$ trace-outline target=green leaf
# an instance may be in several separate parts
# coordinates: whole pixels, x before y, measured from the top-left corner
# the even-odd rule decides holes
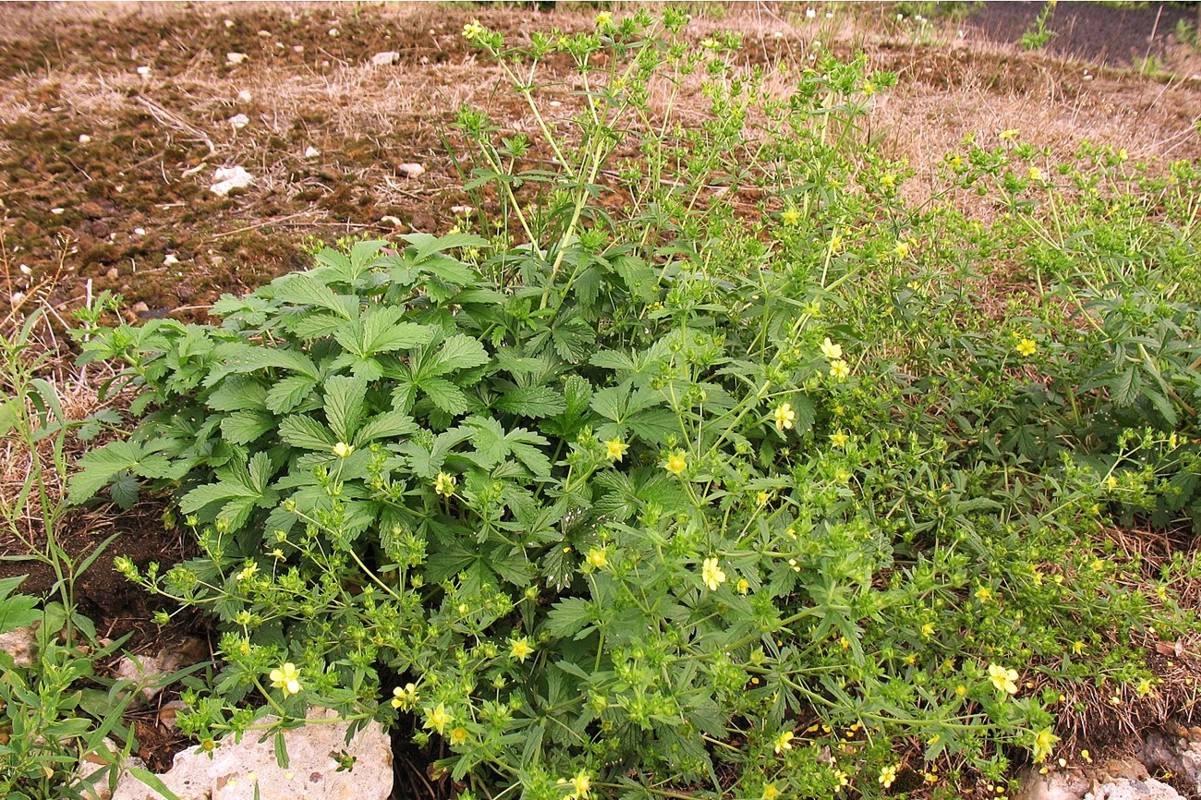
[[[292,411],[303,403],[317,386],[317,382],[312,378],[304,376],[290,376],[274,383],[266,393],[265,402],[266,408],[276,414],[286,414]]]
[[[477,235],[462,233],[449,234],[442,237],[436,237],[429,234],[419,233],[414,233],[400,237],[416,247],[413,257],[415,261],[421,262],[433,255],[453,248],[470,247],[486,247],[490,243],[485,239]]]
[[[352,441],[362,412],[366,393],[366,382],[358,378],[343,376],[335,376],[326,380],[324,386],[324,404],[327,421],[338,441],[348,443]]]
[[[145,769],[137,767],[127,767],[127,772],[132,776],[159,794],[165,800],[182,800],[179,796],[172,792],[158,776]]]
[[[562,395],[549,387],[534,386],[532,387],[518,387],[506,392],[496,400],[496,408],[502,411],[530,418],[540,418],[557,415],[566,410],[567,404]]]
[[[271,284],[270,291],[276,301],[298,305],[311,305],[326,309],[345,319],[354,319],[357,315],[359,302],[357,297],[346,295],[339,295],[306,273],[299,273],[279,279]]]
[[[556,603],[549,612],[542,630],[554,637],[581,639],[589,634],[598,618],[597,610],[593,604],[581,598],[567,598]]]
[[[471,441],[474,448],[474,459],[483,469],[490,469],[507,457],[510,451],[505,440],[505,433],[500,423],[493,419],[480,417],[470,417],[462,423],[464,427],[472,430]]]
[[[1107,383],[1113,403],[1119,407],[1129,407],[1135,404],[1142,389],[1142,383],[1140,379],[1138,367],[1129,366]]]
[[[223,438],[233,443],[241,445],[250,443],[256,440],[265,433],[275,427],[275,418],[270,414],[257,411],[237,411],[222,418],[220,426]]]
[[[292,415],[282,421],[279,429],[281,438],[288,444],[294,447],[308,450],[330,452],[337,441],[332,433],[324,425],[305,415]]]
[[[258,379],[241,375],[232,375],[223,381],[208,397],[204,403],[207,407],[216,411],[232,412],[266,408],[265,401],[268,393],[267,389]]]
[[[228,372],[253,372],[263,369],[275,368],[288,370],[316,380],[319,376],[319,370],[306,355],[298,351],[245,345],[237,345],[227,350],[225,367]],[[217,369],[205,383],[212,386],[225,374]]]
[[[402,437],[418,429],[412,417],[399,411],[389,411],[371,418],[363,424],[355,435],[353,443],[357,446],[368,443],[377,439]]]
[[[164,456],[154,454],[155,445],[148,446],[127,441],[116,441],[87,453],[76,463],[80,470],[68,480],[68,501],[72,504],[78,504],[92,497],[115,477],[127,471],[149,478],[163,478],[174,477],[174,467]]]
[[[448,338],[444,341],[434,357],[421,372],[420,377],[445,375],[449,372],[468,369],[488,363],[489,357],[483,345],[477,340],[470,336],[459,334]]]
[[[43,616],[37,609],[38,597],[23,595],[15,595],[9,596],[26,578],[25,574],[8,578],[0,579],[0,634],[31,625],[40,620]]]
[[[443,378],[429,378],[420,382],[420,388],[438,408],[447,413],[453,415],[465,413],[469,408],[465,394],[459,388],[449,381]]]

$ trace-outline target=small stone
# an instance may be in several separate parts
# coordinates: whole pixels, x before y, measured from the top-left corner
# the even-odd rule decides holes
[[[182,700],[177,699],[166,703],[161,706],[158,713],[158,720],[163,727],[169,730],[174,730],[176,727],[176,719],[178,712],[186,707]]]
[[[297,53],[303,53],[305,49],[303,45],[294,45],[292,50]]]
[[[18,268],[20,273],[25,276],[32,276],[32,268],[25,263],[21,263]]]
[[[81,134],[78,138],[78,142],[81,144],[87,144],[92,141],[92,137],[87,134]]]
[[[380,217],[380,222],[395,228],[401,227],[404,223],[398,217],[390,215]]]
[[[136,71],[138,75],[144,78],[148,77],[151,73],[151,68],[148,66],[139,66]]]
[[[244,89],[238,92],[237,99],[238,101],[244,103],[249,103],[252,99],[252,95],[250,91]]]
[[[51,213],[55,215],[61,215],[65,213],[65,209],[61,207],[51,208]]]
[[[467,205],[456,205],[451,207],[451,212],[456,215],[469,215],[474,212],[474,207]]]
[[[1096,789],[1093,793],[1096,800],[1185,800],[1172,786],[1153,779],[1141,780],[1121,779],[1114,782],[1105,784]]]
[[[163,266],[170,266],[175,265],[180,263],[180,261],[176,255],[169,253],[164,257]]]
[[[219,196],[228,196],[232,190],[249,187],[254,181],[254,177],[241,166],[218,168],[213,175],[217,182],[210,186],[210,191]]]
[[[36,646],[36,630],[33,626],[19,628],[0,634],[0,650],[12,657],[16,667],[29,667],[33,665]],[[24,298],[24,294],[17,293],[12,296],[12,305],[18,305]]]
[[[111,280],[115,280],[119,277],[119,273],[118,268],[114,266],[108,269],[105,274],[105,278]]]
[[[264,29],[260,29],[262,30],[257,31],[257,36],[261,38],[270,38],[273,34],[269,31]]]
[[[228,52],[226,57],[229,64],[234,65],[239,65],[246,61],[249,57],[247,54],[238,52]]]
[[[233,127],[240,130],[248,125],[250,121],[249,117],[245,114],[239,113],[228,120]]]
[[[393,51],[386,51],[375,54],[371,59],[371,63],[375,66],[388,66],[399,62],[401,57],[399,52]]]
[[[334,27],[329,29],[328,34],[331,37],[337,37],[341,34],[338,28]]]
[[[142,236],[146,235],[146,230],[140,227],[136,227],[133,231],[134,235],[138,236]]]
[[[305,149],[304,156],[307,159],[317,158],[320,154],[320,152],[316,147],[310,146]]]
[[[146,673],[141,665],[141,661],[133,657],[127,657],[120,662],[116,671],[116,677],[124,679],[135,680]],[[141,314],[149,312],[149,305],[143,301],[139,301],[132,306],[130,310],[136,314]],[[153,694],[147,696],[153,696]]]
[[[110,738],[106,737],[101,742],[107,753],[101,753],[98,748],[82,757],[76,770],[77,779],[74,785],[84,800],[110,800],[112,793],[109,789],[110,773],[120,756],[120,750]],[[122,763],[123,770],[130,768],[146,768],[141,758],[131,757]],[[123,775],[117,787],[134,779],[130,776]]]
[[[225,19],[223,22],[224,26],[228,29],[233,27],[235,24],[232,19]]]
[[[418,163],[401,163],[396,166],[396,170],[403,178],[414,179],[419,177],[426,172],[426,168],[422,165]]]

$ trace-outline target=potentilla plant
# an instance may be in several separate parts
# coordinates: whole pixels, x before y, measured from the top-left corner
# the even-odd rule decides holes
[[[1021,313],[999,327],[974,300],[972,263],[939,260],[989,239],[941,195],[937,209],[910,210],[898,193],[908,170],[880,155],[856,123],[894,78],[827,57],[798,73],[792,93],[770,92],[765,71],[738,68],[738,38],[718,35],[693,44],[683,15],[668,9],[661,18],[598,16],[593,32],[534,36],[520,49],[475,22],[462,33],[493,58],[528,107],[540,140],[508,136],[480,111],[462,110],[459,125],[478,157],[470,186],[493,204],[477,235],[465,220],[451,234],[356,242],[317,253],[314,267],[213,307],[219,326],[166,321],[85,331],[84,358],[118,361],[141,395],[131,436],[85,455],[71,489],[78,503],[103,492],[127,506],[145,489],[170,493],[202,551],[197,559],[168,568],[119,565],[129,577],[177,604],[209,610],[223,630],[216,684],[189,688],[180,728],[210,746],[224,732],[294,724],[311,705],[333,707],[351,720],[407,721],[463,797],[730,796],[873,796],[925,788],[950,796],[964,766],[1002,782],[1017,760],[1045,761],[1058,744],[1054,715],[1064,684],[1102,680],[1131,695],[1154,691],[1154,678],[1127,632],[1152,621],[1165,633],[1185,623],[1166,592],[1154,598],[1112,582],[1121,560],[1098,537],[1139,454],[1163,453],[1172,424],[1115,442],[1104,460],[1055,428],[1069,402],[1036,376],[1054,366],[1073,323]],[[538,64],[566,56],[577,70],[579,111],[568,126],[541,113]],[[677,116],[684,96],[709,103],[704,124],[684,126]],[[1194,457],[1181,414],[1172,458]]]

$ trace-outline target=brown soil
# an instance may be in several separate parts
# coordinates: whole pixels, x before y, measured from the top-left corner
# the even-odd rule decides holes
[[[519,40],[531,30],[591,28],[593,10],[573,5],[546,15],[524,7],[422,5],[27,3],[5,5],[0,39],[0,321],[35,302],[30,285],[46,284],[45,301],[64,316],[104,289],[123,294],[131,317],[171,316],[202,321],[208,305],[225,292],[242,293],[309,262],[300,245],[308,238],[329,242],[346,235],[444,232],[453,225],[455,205],[488,202],[463,192],[464,146],[450,126],[461,104],[487,108],[503,131],[529,130],[530,118],[498,85],[498,71],[470,49],[459,31],[472,17]],[[828,5],[811,21],[800,4],[756,3],[698,10],[692,25],[698,39],[719,28],[742,31],[747,66],[781,59],[802,66],[819,47],[866,51],[874,67],[897,71],[901,83],[878,103],[871,121],[891,156],[907,159],[919,176],[907,190],[920,197],[938,160],[968,135],[987,136],[1015,127],[1033,144],[1068,154],[1084,139],[1128,148],[1133,158],[1197,158],[1201,148],[1193,127],[1201,112],[1192,54],[1167,38],[1178,18],[1196,15],[1167,6],[1120,10],[1088,4],[1059,3],[1051,27],[1057,34],[1045,52],[1026,53],[1013,46],[1043,4],[988,3],[964,22],[937,21],[919,38],[897,22],[891,5]],[[61,543],[78,556],[115,531],[121,534],[79,583],[83,609],[109,637],[134,632],[130,648],[147,650],[202,623],[189,617],[164,634],[146,620],[158,605],[112,573],[113,555],[168,564],[186,555],[188,542],[164,528],[152,506],[132,513],[93,509],[71,516]],[[137,727],[153,766],[162,767],[175,741],[148,711]],[[223,199],[209,191],[215,169],[236,164],[255,175],[254,185]],[[551,65],[543,98],[561,100],[563,118],[572,113],[572,87],[561,65]],[[31,573],[25,591],[45,591],[53,581],[43,569],[0,561],[0,575]],[[1178,70],[1151,80],[1124,69],[1149,52]],[[382,51],[399,52],[398,62],[377,68],[369,59]],[[409,179],[396,166],[409,161],[424,164],[425,174]],[[403,787],[429,786],[415,763]],[[20,553],[19,543],[0,541],[0,554]],[[237,113],[250,119],[240,130],[228,121]],[[684,103],[685,120],[702,114]],[[226,54],[247,54],[235,65]]]

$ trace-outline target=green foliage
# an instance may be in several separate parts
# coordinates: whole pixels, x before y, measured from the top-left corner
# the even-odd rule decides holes
[[[459,113],[459,132],[475,145],[468,185],[492,198],[487,237],[456,231],[318,251],[314,268],[214,306],[220,326],[162,321],[85,330],[84,358],[125,364],[122,380],[140,391],[133,434],[81,458],[72,497],[102,493],[132,503],[138,486],[171,493],[199,537],[200,557],[168,569],[118,567],[168,600],[207,609],[224,629],[216,685],[188,690],[180,728],[204,741],[249,727],[262,712],[296,720],[311,704],[406,725],[471,796],[705,795],[826,797],[851,781],[864,797],[888,790],[899,775],[947,786],[965,766],[999,781],[1022,754],[1042,760],[1054,750],[1054,708],[1066,686],[1104,681],[1120,697],[1154,691],[1138,633],[1151,625],[1165,636],[1192,623],[1173,603],[1172,582],[1194,566],[1183,562],[1149,579],[1152,592],[1114,577],[1141,566],[1102,532],[1123,519],[1174,528],[1197,519],[1197,304],[1160,288],[1196,263],[1191,210],[1198,176],[1175,166],[1173,185],[1122,173],[1126,159],[1096,151],[1055,172],[1013,132],[953,155],[932,202],[914,209],[899,194],[908,170],[878,152],[858,122],[893,77],[826,56],[798,74],[790,96],[770,91],[767,72],[734,69],[737,37],[712,36],[693,48],[681,34],[687,18],[668,8],[662,19],[598,17],[596,31],[557,38],[538,33],[520,50],[474,22],[463,33],[496,58],[556,159],[553,171],[476,110]],[[547,120],[537,104],[537,62],[552,55],[573,60],[584,88],[573,127]],[[1029,294],[997,302],[991,265],[1029,264]],[[697,125],[676,124],[673,98],[695,79],[709,115]],[[959,202],[980,190],[1002,197],[995,223],[972,222]]]
[[[1025,50],[1040,50],[1046,47],[1056,35],[1050,26],[1056,4],[1055,0],[1048,0],[1043,6],[1036,18],[1033,27],[1022,34],[1019,43]]]

